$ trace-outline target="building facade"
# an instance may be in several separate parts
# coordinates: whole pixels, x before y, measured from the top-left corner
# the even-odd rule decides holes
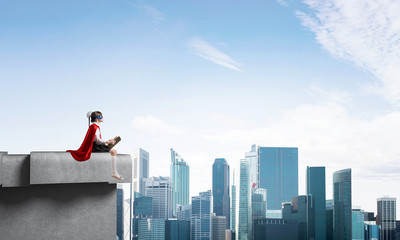
[[[210,190],[206,192],[200,192],[198,196],[192,197],[192,211],[191,224],[190,222],[191,228],[191,240],[211,240],[211,223],[212,201],[212,194]]]
[[[190,238],[190,221],[178,220],[166,220],[165,225],[165,240],[189,240]]]
[[[232,200],[231,215],[231,229],[233,234],[235,234],[237,231],[237,194],[237,190],[235,180],[235,170],[233,170],[233,176],[232,193],[232,197],[231,202]]]
[[[247,240],[251,238],[251,206],[250,175],[249,177],[250,168],[249,164],[246,159],[242,159],[240,163],[240,173],[239,206],[239,211],[238,234],[238,240]]]
[[[352,240],[364,240],[365,236],[364,222],[364,211],[360,209],[353,209],[352,212]]]
[[[252,220],[253,222],[255,218],[256,219],[266,218],[267,208],[267,198],[266,200],[267,195],[267,191],[266,189],[258,188],[252,188],[251,204],[252,208]]]
[[[257,187],[259,187],[259,164],[258,151],[258,147],[254,144],[253,144],[250,151],[245,153],[245,158],[249,164],[249,173],[250,183],[251,185],[256,184],[257,184]]]
[[[338,171],[334,172],[333,177],[333,240],[352,240],[352,206],[351,183],[351,169],[345,169]]]
[[[176,216],[176,208],[177,204],[185,206],[189,204],[189,198],[190,194],[189,189],[189,167],[186,161],[175,151],[171,147],[171,156],[170,175],[172,183],[173,195],[173,215]]]
[[[297,197],[294,197],[291,203],[284,203],[282,213],[282,218],[287,220],[290,219],[297,221],[298,229],[298,240],[312,240],[316,239],[315,236],[315,207],[314,200],[312,195],[302,195]]]
[[[119,188],[117,188],[117,239],[119,240],[123,240],[124,232],[124,219],[123,204],[124,198],[123,193],[123,189]]]
[[[153,218],[166,219],[172,218],[172,186],[171,181],[169,177],[152,177],[146,179],[146,196],[152,197],[152,204]]]
[[[230,229],[230,170],[229,166],[227,162],[224,158],[218,158],[214,160],[212,175],[213,177],[212,182],[213,190],[212,188],[213,198],[213,212],[218,216],[225,216],[225,220],[226,224],[225,229]]]
[[[179,220],[190,221],[192,213],[192,206],[190,205],[183,206],[179,205],[177,205],[176,214],[177,219]]]
[[[298,196],[298,148],[268,147],[258,147],[259,177],[259,187],[262,188],[267,189],[268,193],[267,196],[268,210],[280,210],[283,202],[290,202],[292,198]]]
[[[226,217],[224,216],[216,216],[215,213],[213,213],[211,225],[212,240],[225,240],[226,234]]]
[[[139,192],[139,193],[144,195],[145,193],[145,184],[144,179],[148,178],[149,176],[149,153],[146,151],[140,148],[139,148],[133,152],[133,164],[132,168],[133,176],[132,188],[132,192]]]
[[[325,167],[307,167],[307,177],[306,182],[307,194],[313,196],[314,200],[315,210],[315,238],[321,240],[326,240],[326,196],[325,173]]]
[[[263,219],[258,219],[254,220],[254,239],[257,240],[298,240],[298,225],[296,220],[290,219],[270,219],[267,218]]]
[[[138,230],[138,235],[137,239],[140,240],[165,240],[165,220],[163,219],[148,218],[146,219],[139,219],[137,220]]]
[[[396,198],[390,197],[383,197],[377,199],[377,215],[376,219],[377,225],[381,225],[381,230],[380,234],[381,240],[394,240],[395,235],[396,223]]]

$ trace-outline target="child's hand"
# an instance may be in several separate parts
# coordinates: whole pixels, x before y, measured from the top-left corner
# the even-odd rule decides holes
[[[106,143],[109,144],[115,144],[115,140],[113,139],[108,140]]]

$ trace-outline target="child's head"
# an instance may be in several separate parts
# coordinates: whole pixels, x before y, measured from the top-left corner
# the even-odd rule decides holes
[[[103,116],[101,112],[99,111],[95,111],[91,113],[91,122],[98,122],[102,120],[103,118]]]

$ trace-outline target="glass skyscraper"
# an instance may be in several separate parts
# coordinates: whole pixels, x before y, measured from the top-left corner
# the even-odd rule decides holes
[[[297,220],[298,226],[298,240],[304,240],[319,239],[315,237],[315,209],[314,200],[313,196],[309,195],[302,195],[297,197],[294,197],[291,203],[285,203],[284,206],[282,216],[283,219],[292,219]]]
[[[165,240],[189,240],[190,238],[190,223],[189,221],[181,220],[167,220],[165,223]]]
[[[141,194],[145,194],[145,186],[144,179],[148,178],[149,176],[149,153],[146,151],[140,148],[139,148],[133,152],[133,163],[132,168],[133,176],[132,191],[134,192],[138,192]]]
[[[236,234],[237,228],[236,230],[237,214],[237,189],[235,181],[235,168],[233,171],[233,176],[232,193],[232,198],[231,219],[231,229],[233,234]]]
[[[239,240],[247,240],[251,238],[251,210],[250,179],[250,175],[249,177],[250,169],[249,164],[246,159],[242,159],[240,163],[240,186],[239,193],[240,191],[239,198],[239,214],[238,237]]]
[[[307,167],[307,177],[306,181],[307,187],[307,194],[312,195],[314,199],[315,211],[315,238],[321,240],[326,240],[326,202],[325,167]]]
[[[117,188],[117,234],[118,240],[123,240],[124,230],[124,222],[123,205],[124,198],[123,193],[123,189],[119,188]]]
[[[257,187],[261,187],[258,185],[259,183],[259,162],[258,156],[257,147],[254,143],[251,147],[251,151],[245,153],[245,158],[249,164],[250,169],[249,172],[251,186],[252,185],[257,183]]]
[[[352,212],[352,240],[364,240],[365,236],[364,235],[364,211],[360,209],[353,209]]]
[[[258,147],[259,171],[259,187],[262,188],[267,189],[267,201],[269,210],[281,210],[283,202],[290,202],[292,198],[298,196],[298,148],[268,147]]]
[[[252,202],[251,201],[252,211],[252,222],[256,219],[266,218],[267,205],[267,201],[266,197],[267,193],[266,189],[258,188],[252,188],[252,198],[251,196]]]
[[[213,166],[212,177],[213,175],[212,183],[213,187],[212,191],[213,195],[213,212],[218,216],[225,216],[226,220],[226,229],[229,229],[230,225],[230,170],[229,166],[227,162],[224,158],[216,158]]]
[[[352,206],[351,183],[351,169],[343,169],[345,170],[336,171],[333,175],[333,240],[352,240]]]
[[[169,177],[151,177],[146,180],[146,196],[152,197],[153,218],[157,218],[166,219],[172,218],[172,186],[171,181]]]
[[[173,215],[176,216],[176,208],[177,204],[185,206],[189,204],[189,194],[190,196],[189,187],[189,167],[187,163],[181,158],[182,157],[171,148],[171,156],[170,175],[172,183],[173,197]]]
[[[394,235],[396,227],[396,198],[390,197],[383,197],[377,199],[377,216],[376,220],[377,224],[381,226],[381,230],[380,234],[381,236],[381,240],[395,240]]]
[[[192,197],[192,207],[191,230],[191,240],[211,240],[211,222],[212,194],[210,190],[206,192],[200,192],[198,196]]]

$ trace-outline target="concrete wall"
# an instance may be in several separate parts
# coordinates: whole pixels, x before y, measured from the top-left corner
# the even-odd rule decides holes
[[[68,152],[33,152],[28,155],[0,153],[0,181],[2,185],[0,189],[0,239],[37,240],[80,239],[84,240],[103,239],[112,240],[116,239],[116,182],[131,182],[132,176],[132,161],[130,155],[118,155],[117,163],[119,172],[125,177],[125,181],[119,181],[111,177],[111,157],[109,153],[95,153],[87,162],[76,162]]]
[[[99,239],[115,240],[116,236],[116,189],[115,184],[99,183],[95,184],[65,184],[41,185],[19,188],[0,188],[0,231],[1,239],[35,240],[84,239],[90,240]]]

